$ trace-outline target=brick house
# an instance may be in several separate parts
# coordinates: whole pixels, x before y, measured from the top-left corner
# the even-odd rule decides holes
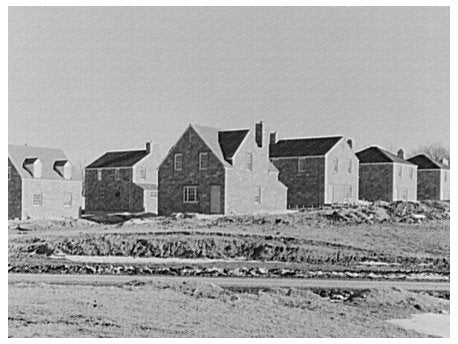
[[[270,133],[270,159],[280,172],[279,180],[288,187],[288,208],[320,206],[327,204],[350,204],[358,201],[358,160],[352,148],[352,140],[345,140],[342,136],[330,137],[304,138],[276,140],[276,133]]]
[[[268,147],[265,124],[261,122],[256,124],[255,129],[231,130],[222,130],[215,128],[191,124],[187,128],[159,166],[158,179],[159,183],[159,214],[166,215],[176,212],[189,212],[223,214],[243,214],[267,211],[281,211],[286,209],[286,187],[278,181],[278,171],[270,162],[268,156]]]
[[[85,210],[88,213],[132,212],[137,213],[142,212],[157,213],[157,154],[151,153],[151,144],[147,142],[145,150],[119,151],[107,152],[86,167],[84,180]]]
[[[371,146],[357,153],[359,160],[359,185],[360,199],[368,201],[374,201],[381,200],[389,202],[398,200],[413,201],[417,201],[417,166],[404,159],[404,153],[402,149],[398,151],[398,156],[377,146]]]
[[[72,165],[61,149],[56,149],[16,145],[8,145],[8,219],[22,219],[20,220],[43,218],[79,218],[82,196],[82,181],[75,176]]]
[[[450,169],[448,165],[448,161],[444,159],[442,163],[438,162],[423,154],[420,154],[408,159],[408,161],[418,166],[417,175],[417,196],[418,200],[450,200]]]

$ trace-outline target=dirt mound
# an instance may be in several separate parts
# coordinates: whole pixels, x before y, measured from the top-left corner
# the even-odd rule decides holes
[[[363,304],[367,308],[372,312],[375,312],[382,317],[387,319],[393,316],[393,312],[402,317],[406,317],[412,314],[433,312],[431,313],[449,312],[450,306],[450,301],[428,295],[427,293],[416,293],[404,290],[404,289],[393,287],[394,288],[378,289],[372,289],[360,292],[357,296],[352,298],[349,303],[355,306],[359,306]]]
[[[11,229],[20,231],[24,231],[63,230],[75,228],[92,227],[97,225],[96,223],[82,219],[65,219],[41,219],[21,221],[8,221],[8,229]]]
[[[337,221],[347,223],[364,223],[368,224],[390,222],[413,223],[418,223],[429,220],[450,220],[450,206],[449,202],[434,201],[412,202],[397,201],[390,203],[379,201],[373,204],[365,206],[360,206],[341,208],[323,213],[324,217],[333,221]]]

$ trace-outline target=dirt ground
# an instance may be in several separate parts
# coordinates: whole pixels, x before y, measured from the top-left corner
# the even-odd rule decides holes
[[[338,298],[331,299],[328,295],[321,296],[309,290],[287,289],[278,289],[236,292],[213,285],[193,281],[188,283],[156,282],[148,284],[133,282],[112,286],[59,285],[27,283],[9,284],[8,320],[10,337],[423,337],[428,336],[412,330],[406,330],[387,321],[396,318],[406,318],[413,314],[426,312],[449,313],[449,301],[424,294],[414,293],[399,289],[374,289],[362,291],[343,301]]]
[[[160,275],[204,277],[277,278],[338,278],[356,280],[398,279],[448,281],[450,277],[450,232],[449,203],[436,202],[422,203],[394,203],[360,207],[301,211],[280,215],[232,216],[204,216],[193,214],[179,214],[169,217],[119,215],[88,220],[48,220],[9,222],[8,253],[8,273],[64,274],[90,275]],[[371,289],[354,295],[347,292],[331,294],[314,290],[268,289],[261,291],[224,289],[208,283],[138,283],[111,286],[9,283],[9,334],[13,337],[326,337],[425,337],[421,333],[400,328],[386,320],[409,318],[411,314],[449,312],[449,301],[437,297],[395,289]],[[96,257],[104,257],[103,262],[93,262]],[[139,262],[133,263],[132,258],[146,258]]]

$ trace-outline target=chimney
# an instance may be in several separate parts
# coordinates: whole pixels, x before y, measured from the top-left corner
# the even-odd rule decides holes
[[[446,166],[449,166],[449,161],[448,159],[444,157],[444,158],[441,159],[441,163]]]
[[[402,159],[404,159],[404,151],[401,149],[399,149],[397,153],[397,156]]]
[[[149,154],[151,151],[151,141],[147,141],[149,142],[146,142],[146,152]]]
[[[271,132],[270,135],[269,145],[273,145],[277,142],[276,138],[277,134],[277,132]]]
[[[347,141],[347,145],[348,144],[350,148],[353,148],[353,140],[352,139],[348,139]]]
[[[264,132],[265,126],[263,122],[261,120],[260,122],[255,124],[255,140],[258,147],[262,148],[263,146],[264,138],[265,134]]]

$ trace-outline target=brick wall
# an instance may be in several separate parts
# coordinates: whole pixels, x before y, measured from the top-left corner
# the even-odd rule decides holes
[[[438,170],[418,170],[417,183],[417,194],[418,200],[436,200],[440,199],[441,189],[440,191],[441,185],[441,170],[437,169]]]
[[[21,218],[22,208],[21,199],[22,201],[22,181],[21,177],[15,167],[8,158],[8,167],[10,170],[10,177],[8,181],[8,219]]]
[[[293,158],[271,159],[280,172],[278,178],[288,189],[287,194],[287,202],[288,208],[303,207],[318,206],[324,204],[325,161],[324,157],[316,157],[312,158],[307,158],[305,172],[299,172],[298,167],[298,158]]]
[[[267,139],[264,137],[258,136],[258,142],[263,142],[262,148],[257,146],[255,139],[255,134],[250,130],[233,159],[232,168],[226,168],[226,208],[225,210],[227,214],[248,214],[256,212],[279,211],[286,210],[287,206],[287,188],[278,179],[278,171],[269,171],[270,160],[269,162]],[[246,169],[246,159],[247,153],[252,153],[252,171]],[[258,135],[266,135],[267,130],[259,130]],[[255,194],[259,195],[258,191],[260,188],[260,203],[255,198]]]
[[[325,203],[328,204],[334,203],[341,204],[351,204],[356,202],[359,198],[359,187],[358,183],[359,167],[359,161],[357,157],[346,141],[347,140],[340,140],[328,153],[326,156],[327,162],[327,171],[326,190]],[[337,174],[335,171],[333,163],[337,158]],[[351,169],[349,169],[349,162],[351,162]]]
[[[224,200],[225,190],[225,170],[222,164],[195,132],[193,128],[189,127],[167,156],[159,168],[158,173],[158,213],[161,215],[168,215],[175,212],[187,212],[210,213],[210,199],[211,185],[219,185],[221,188],[221,196],[220,205],[221,213],[223,213],[225,208]],[[198,186],[198,202],[192,204],[183,202],[183,190],[184,186]],[[199,170],[199,153],[208,151],[208,169],[203,171]],[[174,153],[181,153],[183,156],[183,171],[174,171]]]
[[[60,218],[65,217],[78,218],[82,200],[82,182],[74,180],[50,180],[42,179],[24,178],[22,190],[22,219],[33,218]],[[41,206],[37,206],[33,204],[33,200],[34,194],[43,194],[43,201]],[[70,193],[72,198],[71,205],[65,206],[65,193]]]
[[[369,201],[383,200],[389,202],[393,201],[393,164],[359,164],[359,199]]]
[[[131,212],[144,212],[143,199],[143,189],[132,182],[132,168],[121,168],[120,171],[121,180],[115,180],[115,169],[111,168],[109,169],[102,169],[102,180],[98,181],[97,169],[86,169],[85,174],[85,208],[86,212],[120,212],[124,211]]]

